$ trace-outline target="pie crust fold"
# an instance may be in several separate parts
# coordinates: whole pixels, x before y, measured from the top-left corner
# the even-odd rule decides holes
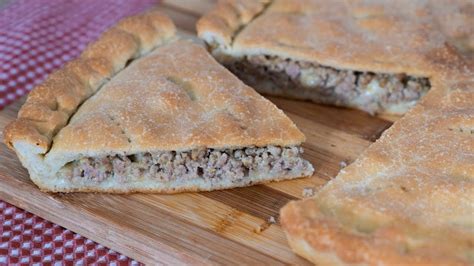
[[[329,1],[307,0],[289,1],[285,0],[263,1],[240,0],[228,1],[222,0],[207,14],[200,19],[197,25],[198,35],[204,40],[215,57],[242,80],[262,93],[340,106],[360,109],[372,113],[403,114],[424,96],[432,85],[428,81],[441,61],[448,65],[456,61],[459,56],[447,42],[447,38],[438,28],[438,17],[432,16],[433,4],[428,1]]]
[[[334,265],[469,265],[473,263],[472,250],[474,221],[473,217],[474,179],[474,91],[473,68],[463,76],[450,80],[454,74],[433,79],[433,89],[423,100],[390,128],[353,163],[344,169],[312,198],[290,202],[280,212],[280,220],[293,251],[315,263]]]
[[[428,79],[430,90],[417,99],[418,103],[390,128],[353,163],[344,169],[312,198],[291,202],[280,211],[280,221],[293,251],[318,265],[470,265],[474,264],[472,251],[474,220],[474,137],[474,62],[467,57],[463,57],[448,41],[452,41],[463,50],[469,50],[469,34],[473,35],[470,21],[472,4],[468,1],[359,1],[275,0],[260,6],[253,19],[242,18],[242,9],[252,1],[220,1],[215,9],[201,19],[197,26],[199,36],[207,43],[214,56],[247,83],[262,92],[339,105],[336,101],[328,102],[321,101],[321,95],[305,91],[288,91],[298,85],[293,80],[301,79],[304,67],[315,73],[330,72],[340,75],[352,75],[348,71],[396,76],[402,74],[412,77]],[[351,106],[348,102],[342,102],[343,106],[355,107],[370,112],[393,112],[385,106],[372,108],[368,105]],[[398,113],[403,113],[410,108],[401,108]],[[290,86],[285,86],[285,80],[291,80]],[[244,72],[253,67],[254,73]],[[268,80],[261,82],[266,75]]]
[[[304,136],[284,113],[217,63],[201,45],[176,37],[174,25],[170,19],[154,10],[144,14],[124,19],[107,31],[86,49],[81,56],[53,74],[41,85],[33,90],[18,114],[18,118],[5,128],[5,143],[16,152],[22,163],[28,170],[33,181],[44,191],[61,192],[85,191],[119,193],[138,192],[172,192],[209,190],[245,186],[263,182],[310,176],[313,171],[311,164],[302,158],[300,144],[305,140]]]

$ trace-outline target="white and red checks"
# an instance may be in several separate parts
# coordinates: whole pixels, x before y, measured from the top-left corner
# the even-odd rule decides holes
[[[0,202],[0,222],[2,223],[0,249],[0,265],[89,265],[93,264],[98,265],[138,265],[139,263],[108,249],[103,246],[59,226],[9,204],[4,202]]]
[[[157,2],[156,0],[74,0],[67,1],[58,0],[12,0],[0,8],[0,110],[27,93],[36,85],[42,82],[48,74],[80,54],[87,44],[99,36],[101,32],[124,16],[135,14],[149,8]],[[0,245],[0,265],[110,265],[133,265],[138,263],[68,230],[4,202],[0,201],[1,240]]]
[[[42,82],[47,75],[68,61],[79,55],[88,43],[98,37],[101,32],[121,18],[144,10],[155,4],[157,0],[86,0],[72,1],[50,0],[17,0],[10,2],[0,10],[0,109],[26,94],[36,85]]]

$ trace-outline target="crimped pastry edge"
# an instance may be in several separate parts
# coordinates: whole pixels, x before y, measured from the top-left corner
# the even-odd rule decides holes
[[[89,45],[79,57],[68,63],[62,68],[51,74],[43,83],[32,90],[23,106],[19,111],[17,119],[6,126],[4,132],[4,142],[8,147],[16,152],[23,165],[28,168],[32,180],[41,187],[41,177],[46,175],[51,169],[43,162],[43,158],[52,146],[54,136],[65,126],[81,104],[95,93],[110,79],[132,61],[148,53],[157,47],[175,39],[176,28],[171,19],[154,9],[141,14],[125,18],[106,31],[94,42]]]
[[[212,10],[199,19],[196,25],[198,35],[210,47],[210,51],[215,55],[223,56],[223,55],[231,53],[232,45],[233,40],[240,30],[260,13],[264,11],[267,6],[271,4],[272,0],[219,0]]]
[[[88,46],[80,57],[68,63],[62,68],[51,74],[43,83],[32,90],[18,114],[18,118],[9,124],[4,130],[4,141],[8,147],[14,149],[15,143],[22,141],[32,145],[31,151],[40,154],[46,153],[49,149],[55,134],[63,127],[78,108],[82,102],[86,100],[113,76],[125,67],[127,63],[146,54],[156,47],[172,39],[175,35],[175,27],[172,21],[154,9],[143,14],[125,18],[101,35],[99,39]],[[112,44],[117,44],[111,49],[105,49]]]
[[[63,68],[54,73],[40,86],[34,89],[19,113],[18,119],[11,123],[5,130],[5,143],[16,152],[23,165],[28,169],[31,179],[44,192],[94,192],[117,193],[148,192],[159,192],[172,193],[185,191],[210,190],[250,185],[250,184],[226,184],[211,185],[205,184],[176,186],[166,183],[155,184],[147,187],[142,184],[120,185],[113,187],[90,186],[72,187],[67,182],[54,178],[50,175],[58,170],[59,165],[47,159],[59,131],[68,124],[69,120],[84,102],[96,93],[109,80],[121,70],[132,60],[137,59],[151,51],[156,47],[161,47],[177,40],[174,24],[169,18],[153,11],[138,16],[126,18],[106,32],[95,42],[90,45],[79,58],[69,63]],[[256,176],[252,178],[254,183],[260,183],[266,181],[296,178],[300,176]],[[296,140],[298,145],[304,140],[304,135],[296,129]],[[150,24],[154,22],[157,24],[155,28]]]
[[[369,160],[374,162],[371,171],[378,171],[382,168],[377,163],[383,164],[384,159],[379,158],[380,153],[371,153],[376,144],[372,144],[355,162],[350,165],[312,197],[287,203],[280,211],[280,221],[290,246],[295,253],[318,265],[360,265],[351,260],[355,254],[374,250],[377,246],[375,241],[385,240],[389,237],[396,239],[397,235],[375,236],[371,236],[372,243],[361,246],[363,241],[359,234],[350,232],[350,228],[344,227],[338,218],[323,212],[320,205],[335,199],[328,199],[332,194],[324,190],[337,181],[341,174],[348,176],[349,172],[357,177],[358,166],[357,162],[363,160]],[[470,66],[466,64],[464,68],[456,69],[441,74],[433,79],[434,89],[414,108],[391,128],[387,130],[377,142],[394,134],[391,129],[399,127],[400,123],[428,109],[435,109],[440,110],[438,114],[447,113],[449,117],[442,117],[428,128],[440,130],[447,129],[451,131],[458,131],[463,134],[473,134],[468,131],[473,125],[474,120],[471,115],[474,109],[469,105],[474,94],[472,87],[474,83],[472,76],[474,65]],[[359,261],[363,265],[370,265],[375,261],[389,265],[409,264],[438,265],[469,265],[468,263],[450,254],[443,254],[442,259],[422,254],[412,254],[412,256],[400,256],[392,253],[397,250],[394,246],[378,250],[378,254],[368,254]],[[401,220],[393,226],[398,229],[409,227],[414,228],[420,225]],[[469,168],[464,171],[467,179],[469,176]],[[328,244],[330,248],[321,248]]]
[[[366,71],[371,72],[391,74],[405,73],[409,75],[421,77],[431,78],[447,70],[447,66],[455,64],[460,61],[460,54],[458,54],[453,46],[447,43],[426,54],[424,61],[417,64],[401,64],[398,62],[378,62],[372,61],[370,64],[362,60],[334,60],[329,52],[329,56],[323,56],[319,53],[314,53],[306,51],[296,51],[292,48],[274,46],[263,43],[258,46],[254,44],[240,43],[237,45],[233,42],[238,35],[244,28],[272,5],[276,1],[272,0],[262,0],[258,1],[246,0],[220,0],[210,11],[200,18],[196,26],[198,37],[202,39],[206,44],[211,53],[222,63],[237,61],[243,56],[264,55],[275,56],[283,58],[290,58],[296,60],[315,62],[324,66],[344,70]],[[255,5],[259,4],[258,8],[251,6],[252,2]]]

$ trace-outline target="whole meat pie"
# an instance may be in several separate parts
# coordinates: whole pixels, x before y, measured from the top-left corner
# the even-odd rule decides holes
[[[209,45],[214,55],[244,80],[263,92],[358,108],[372,112],[404,112],[426,94],[407,114],[389,129],[352,164],[344,169],[312,198],[291,202],[281,210],[280,221],[293,251],[319,265],[474,265],[474,62],[462,58],[441,33],[449,30],[449,24],[472,28],[472,23],[460,23],[469,9],[464,9],[464,13],[448,13],[439,9],[457,10],[459,6],[469,7],[469,1],[326,1],[306,0],[242,1],[223,1],[198,23],[199,34]],[[457,29],[460,34],[453,32],[450,36],[464,43],[464,37],[470,30]],[[439,20],[443,17],[459,19],[438,29]],[[447,3],[433,12],[432,4]]]
[[[154,11],[138,16],[125,19],[102,35],[97,42],[90,45],[80,57],[53,74],[40,86],[34,89],[19,112],[18,118],[5,129],[5,141],[16,153],[29,172],[32,180],[43,190],[57,192],[89,191],[122,193],[135,191],[150,192],[167,192],[210,190],[243,186],[274,180],[288,179],[311,175],[313,171],[311,164],[302,158],[301,143],[305,137],[281,110],[240,81],[212,58],[202,46],[175,37],[175,27],[170,20]]]
[[[439,16],[433,17],[435,1],[361,1],[287,0],[264,1],[244,0],[222,1],[198,22],[197,28],[199,36],[208,44],[214,56],[240,78],[260,92],[267,94],[314,101],[314,102],[361,109],[371,113],[382,113],[403,114],[428,92],[431,86],[429,79],[430,73],[429,65],[430,57],[434,56],[439,46],[445,45],[445,36],[441,33],[439,19],[448,12],[436,12]],[[456,1],[451,1],[446,4],[452,8]],[[457,16],[457,25],[465,18]],[[463,9],[469,8],[468,4],[463,4]],[[470,28],[466,22],[463,28]]]

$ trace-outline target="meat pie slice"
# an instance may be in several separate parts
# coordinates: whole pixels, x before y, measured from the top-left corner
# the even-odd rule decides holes
[[[280,220],[293,251],[318,265],[473,265],[474,221],[474,79],[474,63],[470,70],[466,71],[467,66],[453,67],[464,73],[465,77],[459,77],[456,71],[433,79],[433,89],[421,102],[389,129],[352,164],[345,168],[312,198],[289,203],[281,211]]]
[[[446,45],[445,40],[430,12],[432,5],[425,1],[355,1],[285,0],[264,1],[244,0],[228,0],[219,2],[212,11],[199,20],[197,27],[198,34],[208,45],[214,56],[237,76],[260,92],[267,94],[309,100],[319,103],[356,108],[372,113],[402,114],[412,107],[430,88],[430,59],[438,47]]]
[[[44,191],[61,192],[85,191],[118,193],[135,192],[162,192],[197,191],[229,188],[312,175],[312,165],[302,158],[301,144],[305,137],[282,111],[234,76],[212,58],[202,46],[175,37],[175,27],[169,19],[154,12],[125,19],[105,33],[78,58],[50,76],[45,83],[33,90],[19,113],[18,118],[5,129],[5,141],[16,153],[29,172],[32,180]]]

